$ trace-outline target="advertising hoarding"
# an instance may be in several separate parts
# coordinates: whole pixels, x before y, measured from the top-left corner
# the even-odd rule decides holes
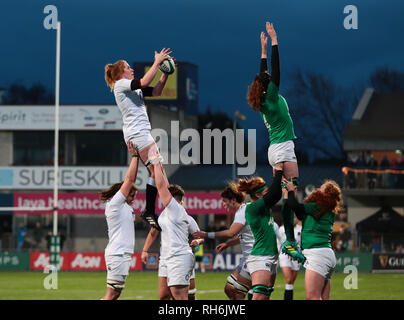
[[[117,167],[59,166],[59,190],[100,190],[105,189],[117,182],[124,180],[128,168],[123,166]],[[11,167],[0,167],[0,189],[15,190],[53,190],[54,180],[54,167],[50,166],[15,166]],[[138,169],[136,184],[140,190],[145,190],[148,177],[148,173],[146,167],[140,166]]]
[[[111,130],[113,131],[122,130],[122,116],[118,107],[114,105],[61,105],[59,111],[59,129],[62,130]],[[55,126],[55,106],[42,106],[4,105],[0,107],[0,130],[54,130]]]
[[[105,205],[100,199],[99,193],[71,192],[60,192],[58,198],[58,214],[104,214]],[[193,215],[206,214],[229,214],[224,207],[219,193],[209,192],[188,192],[184,198],[184,206],[189,214]],[[39,208],[48,207],[53,208],[53,192],[47,192],[39,193],[33,192],[14,192],[14,207],[35,207]],[[146,196],[145,192],[138,192],[132,206],[136,214],[144,210],[146,205]],[[49,214],[53,213],[52,211],[42,212],[44,211],[15,211],[15,214]],[[164,207],[158,198],[156,208],[156,212],[162,212]]]
[[[376,272],[403,272],[404,270],[404,254],[387,253],[385,254],[373,254],[373,271]]]
[[[61,252],[60,255],[59,270],[66,271],[106,271],[106,266],[105,261],[104,252]],[[30,270],[44,270],[49,264],[49,252],[30,252]],[[142,270],[141,253],[137,252],[132,255],[130,267],[130,271],[138,271]]]

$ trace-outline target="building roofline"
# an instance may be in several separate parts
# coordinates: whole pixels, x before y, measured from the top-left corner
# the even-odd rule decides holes
[[[355,120],[360,121],[365,113],[370,101],[371,101],[373,95],[375,90],[372,88],[366,88],[360,100],[352,117],[352,120]]]

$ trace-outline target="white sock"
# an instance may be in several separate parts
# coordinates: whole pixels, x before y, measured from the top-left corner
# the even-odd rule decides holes
[[[285,286],[285,290],[293,290],[294,285],[292,284],[286,284]]]

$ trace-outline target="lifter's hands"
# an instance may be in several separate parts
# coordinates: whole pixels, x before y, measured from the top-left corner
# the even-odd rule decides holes
[[[139,157],[138,151],[137,150],[134,144],[130,141],[128,141],[127,144],[128,151],[131,155],[133,157]]]
[[[285,178],[285,188],[288,192],[291,191],[297,191],[297,188],[294,184],[291,178],[291,180],[286,180]]]

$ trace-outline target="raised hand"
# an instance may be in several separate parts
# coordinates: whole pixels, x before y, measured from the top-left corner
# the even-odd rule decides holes
[[[268,39],[264,32],[261,32],[260,39],[261,37],[261,45],[262,49],[267,47],[267,43]]]
[[[276,32],[272,23],[268,22],[266,22],[266,30],[268,34],[271,38],[272,39],[276,38],[277,36]]]
[[[172,51],[170,51],[170,48],[163,48],[159,54],[156,50],[155,53],[155,61],[159,64],[165,60],[165,59],[169,58]]]

